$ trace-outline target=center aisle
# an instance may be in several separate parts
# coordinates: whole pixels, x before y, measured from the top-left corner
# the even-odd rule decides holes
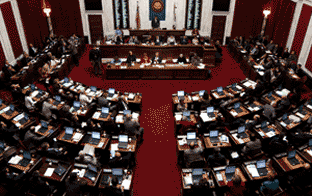
[[[177,155],[176,140],[174,136],[174,120],[172,112],[172,102],[171,95],[179,90],[183,90],[186,92],[190,92],[198,90],[212,90],[219,86],[226,86],[233,83],[241,81],[245,77],[239,66],[230,56],[227,49],[223,46],[223,62],[215,68],[211,68],[211,78],[205,81],[191,80],[120,80],[116,81],[112,80],[104,80],[100,77],[95,77],[92,72],[92,68],[88,55],[91,48],[88,45],[80,61],[80,66],[73,69],[69,76],[74,80],[89,86],[96,86],[102,89],[114,88],[118,91],[127,92],[141,92],[143,97],[142,104],[142,113],[140,119],[141,126],[145,128],[144,139],[144,143],[138,149],[137,160],[133,182],[133,195],[144,196],[148,195],[150,196],[169,195],[173,196],[180,195],[181,185],[181,179],[180,172],[177,166]]]

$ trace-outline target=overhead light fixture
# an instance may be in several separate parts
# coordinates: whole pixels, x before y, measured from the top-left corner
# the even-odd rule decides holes
[[[44,8],[43,11],[47,16],[48,17],[50,17],[51,9],[52,8]]]
[[[263,13],[265,16],[266,17],[272,12],[269,10],[264,10]]]

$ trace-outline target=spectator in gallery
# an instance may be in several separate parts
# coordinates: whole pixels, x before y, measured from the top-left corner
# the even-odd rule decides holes
[[[199,43],[199,41],[197,37],[194,37],[192,41],[192,42],[194,45],[198,45]]]
[[[143,64],[147,64],[151,63],[151,61],[150,57],[147,56],[147,53],[144,53],[143,58],[141,60],[142,65]]]

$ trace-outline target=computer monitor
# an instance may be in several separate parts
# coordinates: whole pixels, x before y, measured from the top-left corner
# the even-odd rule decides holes
[[[267,121],[265,121],[261,123],[261,127],[262,129],[267,127]]]
[[[43,93],[44,92],[40,89],[37,91],[39,91],[39,95],[42,95]]]
[[[1,98],[0,100],[0,105],[2,105],[2,101],[3,102]]]
[[[209,136],[210,137],[218,137],[218,130],[212,130],[214,131],[210,131]]]
[[[184,91],[178,91],[178,97],[180,97],[184,96]]]
[[[194,176],[201,176],[203,173],[203,169],[193,169],[192,174]]]
[[[284,121],[287,120],[288,116],[289,115],[285,114],[282,116],[282,120]]]
[[[269,92],[268,95],[268,97],[272,97],[272,92]]]
[[[199,96],[203,96],[205,92],[205,90],[201,90],[200,92],[199,90]]]
[[[232,88],[235,88],[237,84],[238,83],[233,83],[232,86]]]
[[[303,105],[299,106],[299,111],[302,111],[303,109]]]
[[[189,117],[190,115],[190,111],[184,111],[183,114],[183,116]]]
[[[309,146],[312,147],[312,139],[310,139],[309,142]]]
[[[35,90],[35,86],[36,88],[35,84],[31,84],[31,89],[32,91]]]
[[[207,111],[208,115],[209,113],[213,113],[214,111],[214,107],[207,107]]]
[[[78,101],[74,101],[73,106],[76,108],[80,108],[80,102]]]
[[[187,135],[187,139],[189,140],[196,139],[196,132],[188,132]]]
[[[23,154],[23,158],[27,159],[31,159],[31,153],[28,151],[24,151]]]
[[[217,91],[218,93],[223,91],[223,87],[217,87]]]
[[[115,176],[122,176],[123,174],[123,170],[121,169],[114,169],[116,168],[112,169],[112,175]]]
[[[129,110],[125,110],[123,111],[124,115],[131,114],[131,111]]]
[[[296,154],[296,151],[294,150],[289,152],[288,153],[288,158],[294,158]]]
[[[5,146],[3,142],[0,142],[0,148],[3,149],[5,148]]]
[[[96,92],[97,91],[97,87],[93,86],[90,87],[91,91]]]
[[[69,80],[66,76],[64,79],[64,83],[68,83],[69,81]]]
[[[97,171],[96,167],[90,164],[88,164],[88,169],[96,173],[97,173]]]
[[[14,105],[12,104],[10,104],[10,110],[13,111],[14,111]]]
[[[100,139],[100,132],[92,132],[92,138],[96,139]]]
[[[113,88],[109,88],[108,93],[111,94],[115,94],[115,89]]]
[[[56,94],[55,99],[56,101],[60,102],[61,101],[61,97],[57,95]]]
[[[128,135],[119,135],[119,142],[128,142]]]
[[[104,114],[108,114],[109,112],[109,108],[105,107],[102,107],[101,112]]]
[[[236,167],[234,166],[228,166],[226,169],[225,174],[230,174],[235,173],[235,171]]]
[[[235,110],[236,109],[240,108],[240,103],[235,103],[234,106]]]
[[[24,118],[27,122],[29,119],[28,114],[24,113]]]
[[[47,122],[46,122],[42,120],[41,121],[41,126],[45,128],[48,128]]]
[[[257,168],[265,168],[266,166],[266,160],[261,160],[257,161]]]
[[[244,133],[245,131],[245,126],[240,126],[238,129],[238,133]]]
[[[72,135],[74,130],[74,128],[70,127],[65,127],[65,134],[67,134]]]

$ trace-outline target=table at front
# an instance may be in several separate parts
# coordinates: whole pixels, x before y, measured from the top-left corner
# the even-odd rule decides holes
[[[133,29],[132,31],[130,28],[129,33],[130,31],[130,36],[139,36],[137,37],[142,38],[143,35],[162,36],[163,36],[166,41],[167,36],[174,35],[177,40],[180,40],[180,37],[185,35],[185,31],[187,30],[169,30],[153,29],[149,29],[143,30],[145,29],[139,30]]]
[[[191,52],[195,52],[200,57],[203,59],[203,63],[211,67],[215,67],[215,55],[217,51],[215,47],[206,45],[205,46],[201,45],[195,45],[191,44],[185,45],[172,45],[162,46],[142,45],[104,45],[100,45],[101,55],[102,58],[114,58],[116,55],[120,58],[127,58],[129,51],[133,51],[133,54],[138,58],[142,57],[145,52],[149,57],[153,57],[157,51],[165,59],[169,56],[175,59],[177,59],[181,53],[185,56],[189,56]]]

